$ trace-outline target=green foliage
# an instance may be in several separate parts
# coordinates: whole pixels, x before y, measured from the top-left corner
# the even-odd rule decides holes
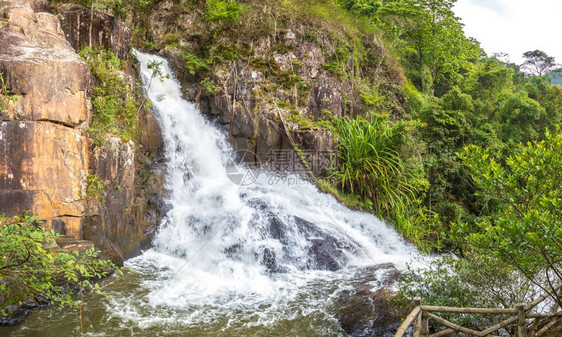
[[[311,121],[304,116],[297,113],[292,113],[287,120],[296,123],[300,125],[300,129],[324,129],[333,130],[333,125],[330,120],[325,120]]]
[[[488,150],[475,146],[466,147],[461,155],[476,185],[480,188],[478,194],[499,204],[498,211],[480,222],[481,232],[472,234],[472,240],[474,244],[493,253],[497,258],[502,259],[508,264],[521,271],[527,278],[545,289],[551,289],[551,284],[562,284],[562,189],[560,185],[562,178],[562,134],[558,133],[554,134],[548,131],[543,141],[518,145],[503,164],[492,158]],[[560,305],[562,300],[556,292],[551,294]]]
[[[166,45],[173,46],[178,45],[178,44],[181,39],[181,34],[179,33],[168,33],[164,35],[163,39],[163,43]]]
[[[87,176],[87,180],[86,195],[88,196],[92,196],[96,198],[101,201],[101,198],[102,200],[104,194],[105,186],[102,180],[97,175],[93,174],[88,174]]]
[[[336,2],[339,6],[356,14],[361,16],[365,16],[371,18],[375,18],[375,15],[382,5],[380,0],[336,0]]]
[[[205,77],[200,83],[201,88],[207,93],[213,95],[219,92],[221,90],[220,89],[209,77]]]
[[[372,87],[364,91],[363,89],[360,93],[361,97],[367,106],[372,109],[376,109],[381,103],[384,100],[384,96],[380,94],[376,87]]]
[[[3,75],[4,74],[0,72],[0,111],[7,109],[7,105],[8,97],[7,99],[8,94],[7,92],[7,88]]]
[[[516,303],[528,303],[538,295],[533,289],[532,284],[511,267],[505,265],[504,261],[491,256],[472,252],[465,257],[461,259],[448,255],[444,255],[431,261],[431,264],[424,268],[414,269],[410,268],[410,274],[406,274],[402,281],[398,285],[399,290],[398,298],[412,298],[420,295],[423,302],[429,305],[460,307],[476,307],[513,308]],[[482,330],[508,317],[491,315],[443,314],[444,318],[448,319],[457,324]],[[508,332],[513,336],[516,329],[509,328]]]
[[[210,70],[210,66],[208,62],[194,53],[190,51],[185,48],[182,48],[180,54],[180,58],[184,61],[184,65],[189,74],[194,75],[201,72],[206,72]]]
[[[336,121],[336,132],[338,143],[339,168],[334,173],[334,177],[342,189],[350,193],[357,193],[367,199],[371,200],[377,213],[381,215],[387,214],[394,209],[403,209],[407,199],[411,199],[415,195],[416,190],[409,180],[402,161],[395,147],[401,136],[399,132],[404,130],[401,122],[393,124],[383,117],[376,117],[372,122],[361,118],[353,119],[343,118]]]
[[[218,21],[226,23],[236,23],[239,21],[242,10],[241,6],[234,0],[206,0],[206,4],[205,15],[206,19],[210,22],[214,22]]]
[[[342,65],[338,62],[329,62],[323,65],[324,70],[325,69],[339,77],[343,77],[344,75],[342,68]]]
[[[516,93],[507,95],[501,101],[497,112],[499,121],[502,125],[501,131],[502,139],[510,147],[517,143],[530,141],[538,138],[538,132],[543,130],[534,129],[545,114],[545,109],[536,101],[528,97],[526,93]]]
[[[110,51],[99,49],[93,49],[86,46],[79,53],[88,65],[93,75],[97,80],[92,89],[92,103],[94,110],[92,122],[89,131],[97,143],[102,143],[107,135],[113,135],[118,136],[125,140],[134,139],[137,134],[138,113],[141,107],[140,84],[138,83],[131,85],[125,81],[125,77],[123,72],[125,65],[123,61],[119,59]]]
[[[463,79],[459,74],[472,68],[471,62],[477,59],[480,51],[478,45],[463,35],[462,26],[451,10],[456,0],[403,0],[399,1],[386,2],[380,10],[381,26],[390,34],[389,38],[403,41],[397,45],[404,66],[410,79],[420,91],[431,95],[435,94],[439,96]]]
[[[44,230],[39,219],[25,214],[19,217],[9,218],[0,217],[0,279],[0,304],[4,306],[22,301],[34,296],[41,296],[62,306],[67,305],[77,305],[76,301],[71,297],[71,293],[65,292],[60,288],[61,283],[71,283],[70,289],[78,287],[99,291],[99,287],[90,281],[106,276],[109,271],[118,269],[112,262],[98,259],[99,252],[92,249],[82,252],[61,250],[56,244],[55,239],[62,237],[51,230]]]
[[[158,50],[158,46],[154,43],[150,41],[143,41],[142,44],[145,49],[146,50],[151,51]]]

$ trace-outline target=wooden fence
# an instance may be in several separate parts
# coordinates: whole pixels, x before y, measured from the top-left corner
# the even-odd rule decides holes
[[[464,333],[471,336],[486,337],[496,337],[493,333],[503,328],[510,326],[517,326],[518,337],[540,337],[550,330],[562,325],[562,311],[546,314],[532,313],[529,311],[549,297],[549,294],[544,294],[532,302],[526,305],[520,304],[516,304],[514,308],[465,308],[422,305],[420,297],[413,299],[416,306],[396,332],[395,337],[403,337],[410,325],[414,324],[414,337],[439,337],[458,332]],[[513,316],[502,321],[484,330],[479,331],[458,325],[434,314],[435,313],[456,313],[479,314],[513,314]],[[429,326],[429,319],[432,319],[440,325],[446,328],[430,335]],[[558,291],[562,286],[562,284],[552,290]]]

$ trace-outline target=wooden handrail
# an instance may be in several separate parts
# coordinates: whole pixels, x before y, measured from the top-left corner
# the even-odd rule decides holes
[[[517,321],[519,317],[515,316],[510,318],[509,318],[487,329],[482,331],[482,335],[485,336],[490,333],[494,332],[511,324]]]
[[[562,311],[559,311],[555,313],[543,314],[531,313],[526,315],[527,318],[543,318],[558,317],[562,317]]]
[[[436,333],[429,336],[430,337],[441,337],[454,332],[456,330],[449,328],[448,329],[442,330]]]
[[[422,310],[430,312],[436,312],[459,313],[470,313],[493,314],[513,314],[517,313],[517,309],[505,308],[468,308],[456,307],[434,306],[429,306],[421,305]]]
[[[557,325],[557,324],[562,323],[560,320],[561,319],[556,319],[550,322],[541,329],[535,333],[533,337],[539,337],[541,336],[549,330]]]
[[[516,323],[519,336],[524,337],[539,337],[551,329],[562,324],[562,311],[547,314],[527,313],[530,310],[549,297],[549,293],[545,293],[526,305],[520,304],[516,304],[515,308],[469,308],[421,305],[421,300],[418,296],[414,300],[415,307],[407,317],[397,331],[394,337],[402,337],[415,320],[414,336],[429,337],[441,337],[456,331],[479,337],[494,337],[493,333],[500,329]],[[461,326],[436,315],[430,312],[453,313],[486,314],[515,314],[515,316],[506,319],[482,331],[479,331]],[[430,335],[427,323],[429,317],[447,328]],[[553,320],[537,331],[539,319],[549,318]],[[535,318],[533,325],[528,328],[527,319]],[[552,288],[553,291],[557,291],[562,288],[562,284]]]
[[[453,329],[456,331],[460,331],[474,336],[480,336],[481,331],[477,331],[472,329],[466,328],[448,321],[440,317],[430,313],[428,313],[428,316],[441,324]]]
[[[402,324],[398,329],[395,335],[395,337],[402,337],[411,324],[412,324],[417,316],[417,315],[421,313],[421,307],[417,306],[406,318]]]

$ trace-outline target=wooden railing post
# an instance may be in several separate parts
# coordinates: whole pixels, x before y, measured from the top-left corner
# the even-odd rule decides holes
[[[421,326],[420,337],[428,337],[429,335],[429,329],[428,316],[426,312],[422,311],[420,317],[421,315]]]
[[[421,332],[422,326],[421,317],[423,312],[421,310],[420,312],[416,317],[414,325],[414,332],[413,337],[421,337]],[[414,306],[417,307],[421,307],[421,298],[419,297],[415,297],[414,300]]]
[[[526,324],[526,320],[525,307],[522,303],[518,303],[514,306],[517,311],[518,319],[518,337],[527,337]]]

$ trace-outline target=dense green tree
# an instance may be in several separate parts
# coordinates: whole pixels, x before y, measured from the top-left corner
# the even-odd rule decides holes
[[[498,211],[480,221],[481,232],[472,235],[472,241],[474,245],[494,255],[518,270],[536,285],[549,293],[557,301],[558,305],[562,305],[562,299],[559,292],[552,290],[555,286],[562,283],[562,187],[562,135],[558,129],[556,134],[547,132],[544,141],[518,145],[503,164],[492,157],[488,150],[475,146],[467,146],[461,156],[479,190],[478,194],[499,204]]]
[[[456,0],[404,0],[385,3],[379,14],[386,21],[386,25],[392,27],[391,31],[397,32],[404,41],[400,50],[406,70],[410,72],[413,82],[421,91],[431,95],[435,94],[441,96],[452,86],[461,80],[460,74],[470,67],[470,61],[476,59],[480,52],[478,45],[473,41],[465,37],[462,30],[462,26],[453,13],[452,8]]]

